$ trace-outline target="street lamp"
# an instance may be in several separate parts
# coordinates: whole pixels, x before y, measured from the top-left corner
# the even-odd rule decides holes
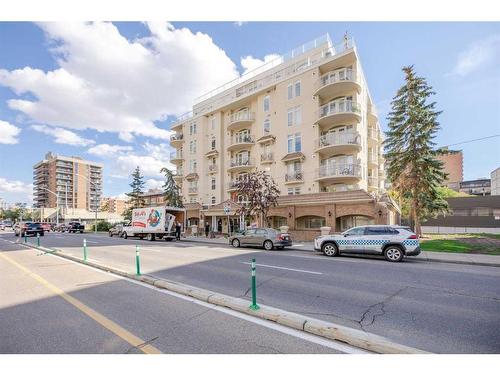
[[[47,188],[41,187],[39,188],[47,191],[55,195],[56,197],[56,223],[58,226],[59,222],[59,194],[52,191]]]
[[[98,208],[98,204],[96,204],[95,207],[95,216],[94,231],[96,235],[97,233],[97,220]],[[96,184],[96,183],[91,181],[89,178],[83,175],[76,173],[74,174],[77,176],[79,176],[83,178],[88,182],[94,186],[94,189]]]

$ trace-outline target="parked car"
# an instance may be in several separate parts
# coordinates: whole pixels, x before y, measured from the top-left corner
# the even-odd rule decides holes
[[[3,220],[0,224],[1,226],[2,224],[5,229],[8,228],[13,228],[13,224],[11,220],[9,219],[5,219],[7,220]]]
[[[36,236],[38,233],[40,236],[44,236],[44,230],[41,224],[40,223],[26,222],[15,224],[14,231],[15,236],[22,236],[26,235],[27,236],[31,235]]]
[[[45,232],[50,232],[52,229],[52,225],[49,223],[41,223],[41,225],[43,228]]]
[[[75,222],[69,222],[66,227],[66,230],[70,233],[76,233],[78,232],[83,233],[85,228],[84,225],[79,222],[73,221]]]
[[[343,253],[372,254],[383,255],[387,261],[394,262],[399,262],[406,256],[417,256],[421,250],[419,244],[418,237],[412,232],[404,227],[399,226],[377,225],[370,225],[368,226],[361,226],[352,228],[340,234],[329,235],[316,237],[314,241],[314,249],[328,256],[337,256]]]
[[[67,225],[64,223],[58,223],[60,224],[55,224],[53,227],[53,231],[56,232],[65,232],[67,229]]]
[[[257,228],[253,229],[248,229],[229,237],[229,242],[233,247],[250,246],[262,247],[266,250],[271,250],[274,248],[282,249],[288,246],[292,246],[292,241],[290,235],[287,233],[283,233],[271,228]]]
[[[123,229],[123,224],[117,224],[115,225],[109,229],[109,236],[112,237],[115,235],[116,236],[121,237]]]
[[[0,223],[0,230],[4,231],[6,227],[4,223]]]

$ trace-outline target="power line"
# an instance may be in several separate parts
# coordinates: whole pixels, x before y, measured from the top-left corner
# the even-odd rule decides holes
[[[469,143],[482,140],[487,139],[498,137],[500,137],[500,134],[496,134],[498,135],[493,135],[476,139],[469,140],[460,142],[454,144],[450,144],[445,146],[439,147],[441,148],[453,146],[462,144]]]

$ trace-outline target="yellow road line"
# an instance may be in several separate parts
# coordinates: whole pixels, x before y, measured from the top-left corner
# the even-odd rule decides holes
[[[0,252],[0,257],[9,262],[30,276],[51,291],[58,295],[98,323],[133,346],[138,348],[147,354],[159,354],[163,353],[150,344],[143,345],[144,341],[131,333],[119,325],[112,321],[75,298],[67,294],[63,291],[40,276],[32,272],[3,253]]]

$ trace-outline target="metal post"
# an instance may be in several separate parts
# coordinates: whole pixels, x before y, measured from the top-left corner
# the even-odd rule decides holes
[[[87,259],[87,244],[86,239],[83,239],[83,259],[86,263]]]
[[[24,243],[27,243],[27,235],[25,230],[24,235]]]
[[[136,275],[141,275],[140,268],[139,250],[139,245],[136,245]]]
[[[252,291],[252,304],[248,307],[253,310],[257,310],[261,307],[257,305],[256,296],[256,270],[255,259],[252,259],[251,270],[252,279],[251,283]]]
[[[41,234],[37,233],[37,247],[40,247],[40,235]]]
[[[97,213],[98,213],[97,209],[97,205],[94,207],[96,207],[95,210],[95,234],[97,234]]]

